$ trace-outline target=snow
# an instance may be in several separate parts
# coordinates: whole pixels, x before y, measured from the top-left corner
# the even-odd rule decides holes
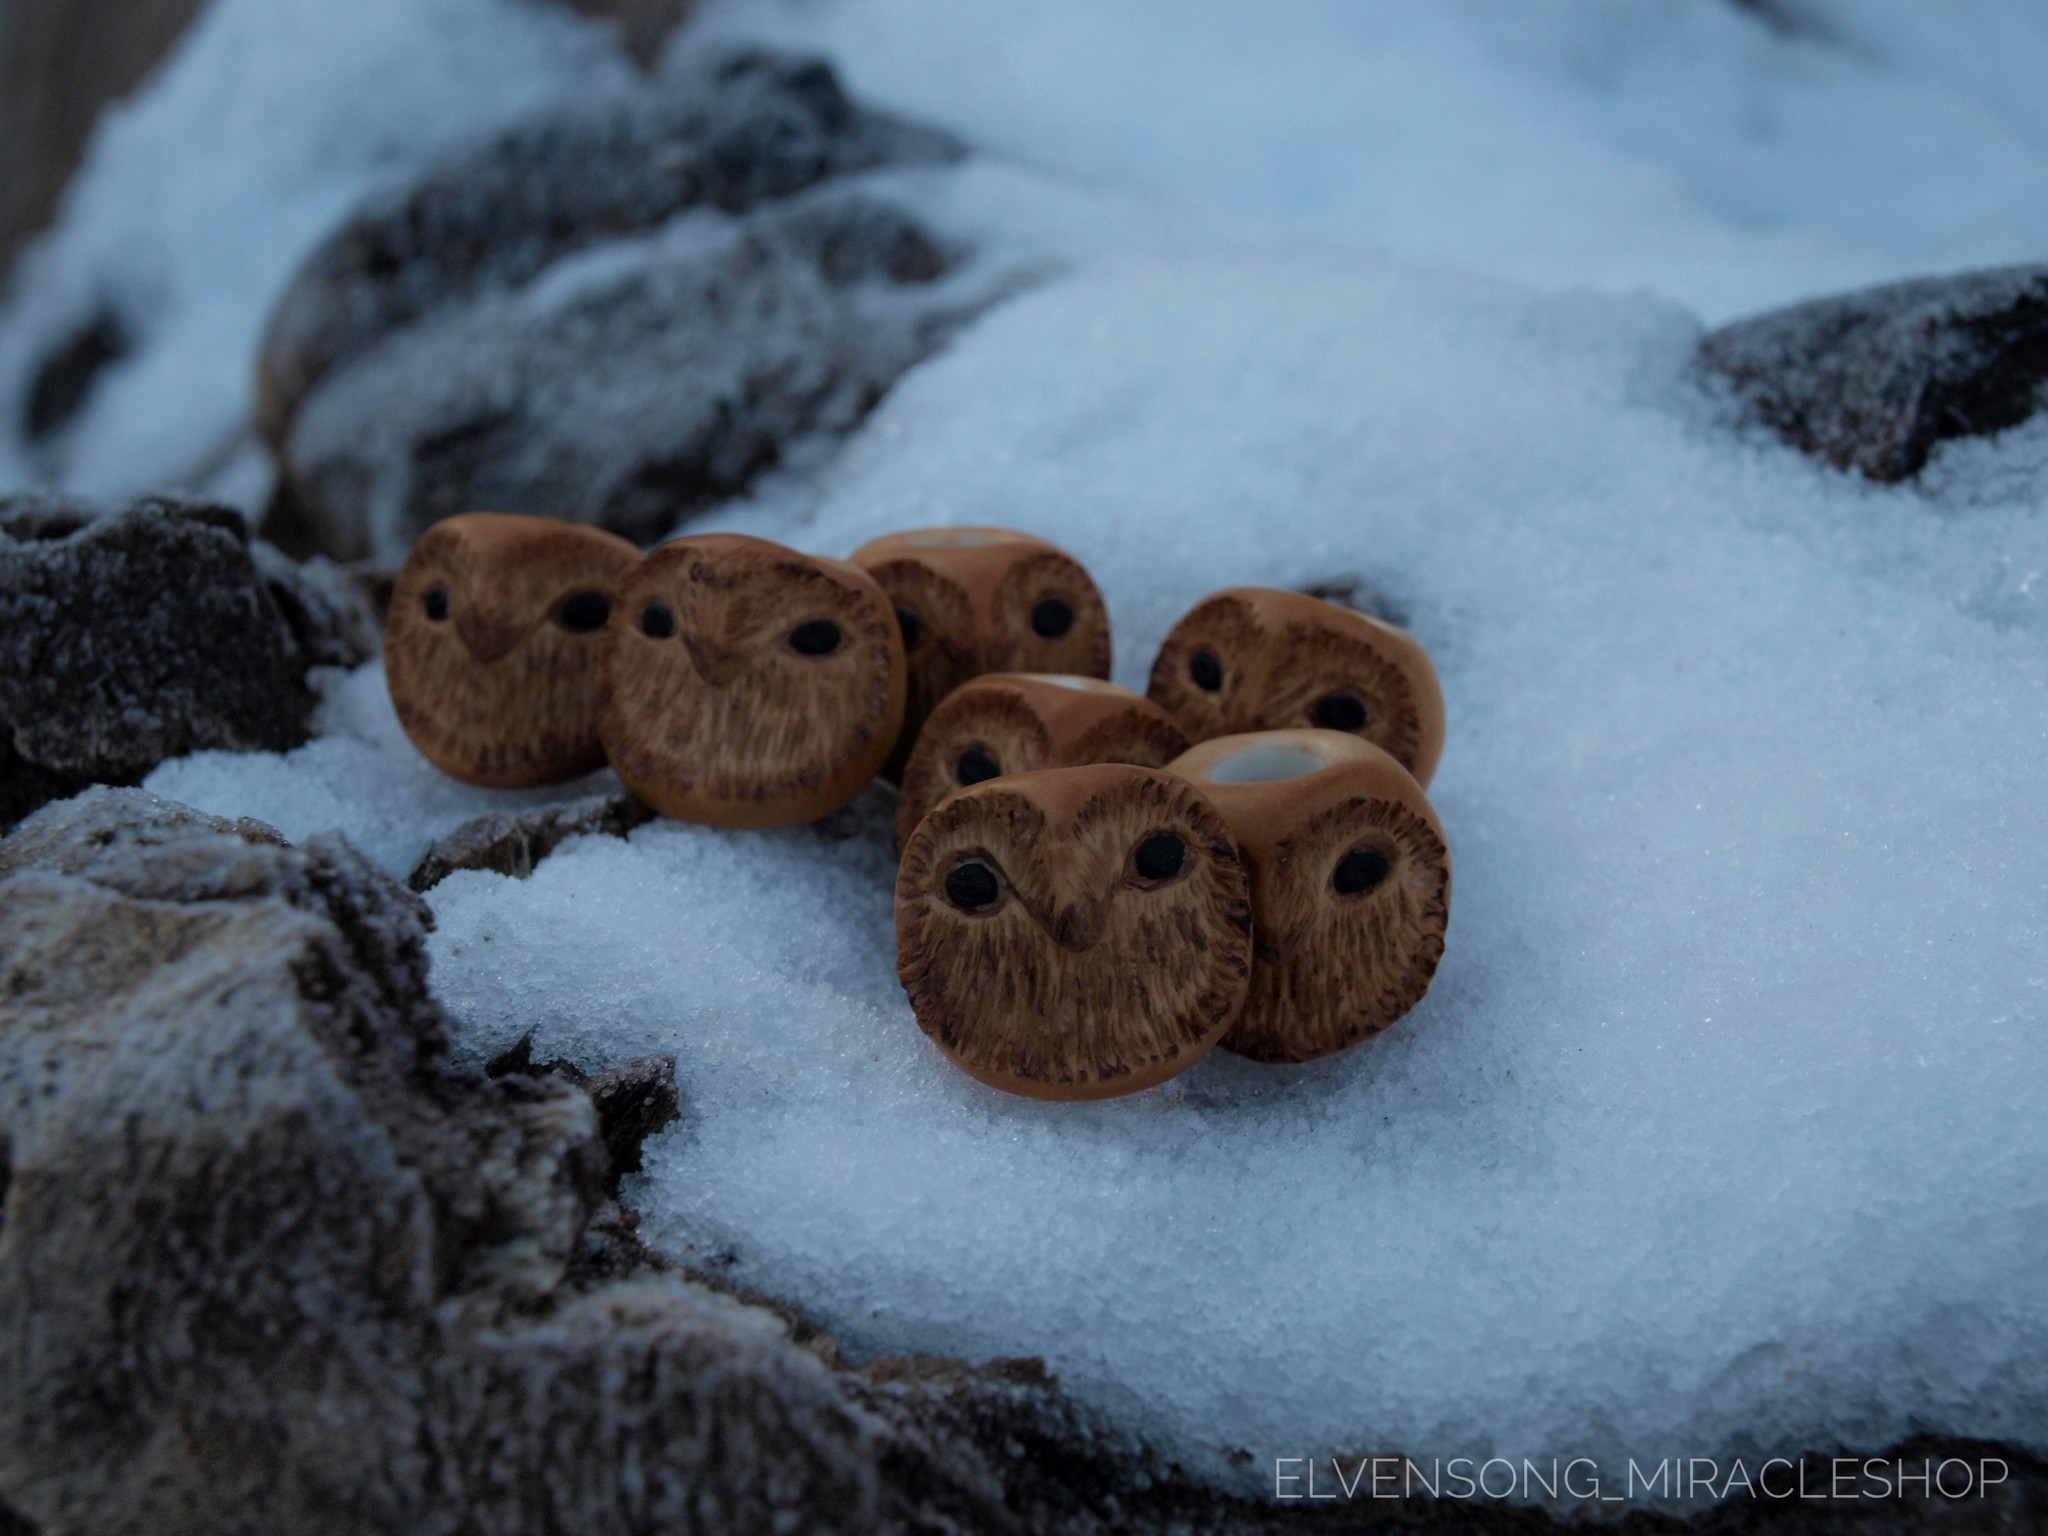
[[[952,124],[1012,161],[904,193],[1070,270],[995,311],[899,384],[849,446],[716,520],[836,555],[892,527],[1004,523],[1054,538],[1089,565],[1114,615],[1117,681],[1138,686],[1172,620],[1215,587],[1358,576],[1401,606],[1441,672],[1451,729],[1433,793],[1457,875],[1444,967],[1426,1001],[1387,1037],[1323,1063],[1268,1069],[1221,1056],[1134,1100],[1064,1107],[1003,1097],[951,1070],[915,1027],[892,972],[888,790],[815,827],[737,834],[665,823],[566,844],[524,881],[462,872],[434,890],[434,982],[473,1061],[522,1036],[593,1069],[654,1051],[675,1055],[685,1111],[626,1191],[661,1248],[804,1308],[852,1350],[1042,1356],[1066,1388],[1204,1477],[1270,1494],[1274,1457],[1363,1452],[1620,1460],[1881,1446],[1924,1430],[2048,1444],[2048,1052],[2048,517],[2048,419],[1938,452],[1920,487],[1874,488],[1727,430],[1683,373],[1702,319],[1880,275],[2031,256],[2048,247],[2048,115],[2029,86],[2048,59],[2039,13],[1990,0],[1968,13],[1997,47],[1963,48],[1951,9],[1781,0],[1789,31],[1717,3],[954,7],[931,0],[734,1],[685,50],[746,33],[816,41],[872,96]],[[200,755],[157,770],[150,790],[298,835],[338,826],[392,871],[477,810],[590,793],[591,783],[515,798],[449,786],[409,753],[373,667],[327,680],[326,735],[291,755]],[[96,404],[75,442],[134,467],[143,439]],[[143,375],[121,376],[137,416],[187,407]],[[113,261],[87,223],[83,191],[56,242]],[[201,287],[163,310],[178,319],[249,301]]]

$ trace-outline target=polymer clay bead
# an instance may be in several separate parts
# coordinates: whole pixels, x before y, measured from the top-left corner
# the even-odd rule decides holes
[[[897,613],[909,664],[909,689],[903,735],[885,770],[896,776],[931,710],[954,689],[971,678],[989,672],[1062,673],[1107,678],[1111,663],[1109,616],[1100,593],[1079,561],[1041,538],[1002,528],[959,526],[897,532],[868,542],[849,557],[880,584]]]
[[[1383,748],[1426,787],[1441,755],[1445,732],[1444,702],[1436,673],[1425,651],[1404,629],[1305,594],[1270,588],[1238,587],[1217,592],[1196,605],[1167,633],[1150,675],[1147,694],[1176,718],[1194,741],[1253,731],[1312,728],[1344,731]]]
[[[1411,1010],[1427,991],[1440,961],[1449,917],[1451,861],[1442,826],[1420,784],[1387,753],[1353,735],[1321,729],[1223,736],[1197,745],[1168,767],[1200,789],[1222,815],[1249,868],[1256,954],[1250,990],[1240,1017],[1221,1043],[1228,1050],[1265,1062],[1301,1062],[1332,1053],[1380,1032]]]
[[[420,753],[449,776],[483,787],[512,788],[554,783],[592,771],[604,762],[596,723],[618,589],[641,556],[632,543],[599,529],[538,517],[478,512],[453,516],[431,527],[417,542],[396,577],[385,630],[384,662],[389,692],[400,724]]]
[[[890,604],[870,577],[845,562],[814,557],[765,540],[730,533],[679,538],[648,553],[622,588],[620,620],[599,727],[606,756],[625,785],[656,811],[678,819],[728,827],[774,826],[816,819],[847,804],[871,781],[899,734],[905,695],[905,659]]]
[[[920,1027],[957,1066],[986,1085],[1041,1099],[1100,1099],[1147,1089],[1188,1068],[1232,1027],[1245,996],[1253,957],[1247,873],[1221,815],[1186,779],[1129,764],[1046,769],[987,781],[948,797],[916,827],[904,852],[895,893],[898,972]]]
[[[1045,768],[1121,762],[1159,768],[1188,749],[1188,739],[1171,717],[1144,697],[1105,681],[1086,676],[997,673],[974,678],[944,698],[927,720],[904,765],[896,823],[896,840],[899,851],[927,812],[949,793],[992,778]]]

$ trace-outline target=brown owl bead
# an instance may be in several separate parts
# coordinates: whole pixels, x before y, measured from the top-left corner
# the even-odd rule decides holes
[[[1443,829],[1422,787],[1392,756],[1355,736],[1317,729],[1228,736],[1201,743],[1169,766],[1197,786],[1224,817],[1251,872],[1256,957],[1250,991],[1240,1018],[1221,1043],[1230,1051],[1266,1062],[1302,1062],[1337,1051],[1384,1030],[1425,995],[1442,954],[1449,910],[1452,868]]]
[[[1048,768],[1119,762],[1159,768],[1188,749],[1188,739],[1171,717],[1142,696],[1091,676],[996,673],[970,680],[940,703],[925,723],[904,766],[896,823],[898,850],[933,806],[953,791],[999,776]]]
[[[1042,1099],[1098,1099],[1144,1090],[1184,1070],[1221,1038],[1241,1008],[1252,963],[1247,874],[1221,816],[1189,782],[1158,770],[1120,764],[1045,770],[987,781],[945,799],[913,832],[900,865],[895,906],[899,974],[921,1028],[956,1065],[988,1086]]]
[[[897,612],[908,659],[910,684],[903,734],[885,769],[892,777],[900,773],[918,732],[938,702],[967,680],[987,672],[1057,673],[1107,678],[1111,664],[1110,625],[1104,600],[1082,565],[1056,546],[1025,533],[990,527],[944,527],[889,534],[857,548],[849,559],[875,577]]]
[[[1242,586],[1214,593],[1183,615],[1164,640],[1149,678],[1148,695],[1176,718],[1194,741],[1253,731],[1313,728],[1345,731],[1384,749],[1425,786],[1437,766],[1445,736],[1445,706],[1436,673],[1425,651],[1405,630],[1299,592]]]
[[[813,557],[764,540],[729,533],[680,538],[651,551],[622,587],[619,623],[599,725],[606,756],[625,785],[653,809],[678,819],[728,827],[774,826],[816,819],[846,805],[870,782],[898,736],[904,703],[906,666],[890,604],[870,577],[845,562]]]
[[[631,543],[598,529],[544,518],[480,512],[453,516],[433,526],[416,544],[396,577],[385,630],[384,665],[393,707],[406,734],[429,761],[454,778],[483,787],[512,788],[554,783],[592,771],[604,762],[597,726],[605,654],[610,649],[618,590],[641,556]]]

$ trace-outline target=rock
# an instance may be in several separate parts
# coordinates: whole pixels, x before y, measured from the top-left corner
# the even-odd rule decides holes
[[[589,1094],[528,1062],[495,1078],[447,1069],[445,1021],[426,991],[425,906],[334,839],[289,848],[269,828],[207,817],[134,790],[102,788],[35,814],[0,851],[0,1273],[0,1531],[56,1536],[317,1536],[819,1531],[1282,1532],[1303,1515],[1201,1488],[1072,1404],[1036,1361],[879,1360],[852,1370],[814,1329],[800,1342],[788,1315],[680,1275],[638,1249],[631,1216],[604,1193],[615,1171]],[[1914,1453],[2004,1455],[2013,1473],[1994,1498],[1853,1508],[1857,1532],[2029,1529],[2048,1502],[2048,1467],[2018,1451],[1928,1441]],[[1417,1501],[1323,1510],[1324,1524],[1524,1533],[1551,1522],[1526,1510]],[[1842,1530],[1835,1507],[1734,1501],[1696,1522],[1705,1531]],[[644,1065],[594,1081],[638,1103],[664,1078]],[[1673,1529],[1661,1516],[1633,1516],[1624,1529]]]
[[[355,665],[374,653],[376,636],[366,609],[330,567],[299,567],[250,538],[238,513],[206,504],[146,498],[110,515],[71,498],[28,495],[0,499],[0,724],[10,768],[0,806],[6,825],[42,802],[91,782],[134,783],[165,758],[209,748],[285,750],[306,740],[314,696],[304,676],[311,665]]]
[[[951,138],[854,107],[827,66],[814,60],[746,52],[708,70],[664,79],[629,97],[543,116],[443,162],[410,187],[367,207],[321,244],[305,262],[270,318],[257,363],[257,425],[279,447],[301,399],[330,369],[395,330],[450,303],[525,284],[564,256],[654,227],[693,207],[738,214],[844,174],[890,164],[937,163],[960,153]]]
[[[495,812],[470,820],[433,845],[408,876],[407,885],[416,892],[425,892],[457,870],[483,870],[524,879],[540,861],[571,836],[598,835],[622,836],[653,818],[654,813],[628,794],[613,796],[594,796],[566,804],[545,807],[517,814]]]
[[[1805,303],[1724,326],[1704,337],[1697,354],[1697,367],[1731,388],[1742,416],[1825,462],[1881,482],[1903,481],[1919,473],[1937,442],[1950,438],[1987,435],[2017,425],[2041,408],[2048,371],[2048,266],[2020,266],[1904,282]]]
[[[737,494],[799,443],[849,431],[896,378],[996,295],[992,284],[962,269],[966,252],[857,180],[874,168],[941,164],[959,153],[950,139],[854,107],[822,64],[749,54],[712,71],[665,80],[634,101],[548,117],[444,166],[392,202],[363,214],[327,243],[296,279],[272,318],[259,369],[260,423],[281,454],[283,480],[264,529],[292,551],[397,561],[433,520],[478,507],[596,523],[645,544],[663,537],[686,515]]]

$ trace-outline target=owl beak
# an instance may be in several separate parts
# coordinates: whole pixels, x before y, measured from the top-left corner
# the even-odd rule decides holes
[[[488,664],[504,656],[518,643],[522,632],[515,626],[469,613],[456,620],[457,632],[465,647],[479,664]]]
[[[1078,954],[1091,949],[1101,938],[1106,925],[1106,914],[1102,903],[1090,901],[1069,902],[1059,909],[1050,928],[1051,938],[1065,950]]]
[[[740,672],[746,658],[738,651],[708,643],[699,636],[685,636],[685,647],[694,669],[708,686],[721,689]]]

